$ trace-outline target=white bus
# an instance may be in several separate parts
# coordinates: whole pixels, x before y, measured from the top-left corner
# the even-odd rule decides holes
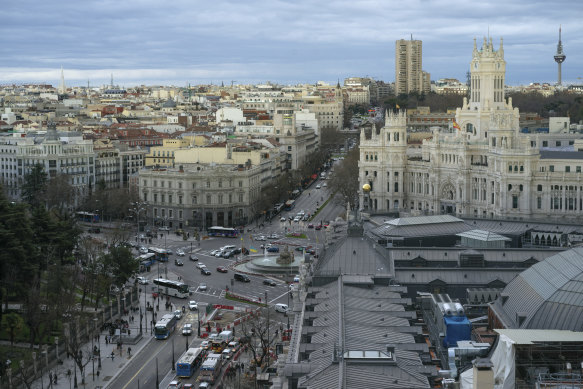
[[[187,298],[189,295],[189,287],[188,285],[178,281],[169,280],[159,278],[161,279],[154,279],[153,283],[158,286],[158,291],[159,293],[180,298]]]

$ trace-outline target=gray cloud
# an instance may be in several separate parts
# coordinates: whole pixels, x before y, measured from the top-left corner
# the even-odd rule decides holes
[[[4,5],[0,36],[0,82],[33,81],[57,82],[60,66],[65,66],[67,83],[84,83],[89,79],[96,84],[108,81],[111,71],[120,83],[132,84],[159,81],[178,84],[230,80],[298,82],[333,81],[349,76],[366,75],[388,81],[394,80],[394,41],[412,37],[423,40],[423,67],[435,79],[443,77],[465,78],[474,37],[480,39],[490,31],[496,43],[503,36],[508,70],[507,82],[511,84],[551,81],[556,79],[556,65],[552,59],[557,43],[559,22],[563,25],[563,39],[567,60],[563,66],[563,80],[578,81],[583,55],[583,29],[577,17],[582,14],[583,6],[578,0],[555,0],[551,6],[541,1],[510,1],[495,0],[484,2],[411,0],[405,3],[396,0],[360,1],[333,0],[322,2],[311,0],[201,1],[177,0],[170,2],[142,0],[107,1],[98,0],[40,2],[36,0],[22,0]]]

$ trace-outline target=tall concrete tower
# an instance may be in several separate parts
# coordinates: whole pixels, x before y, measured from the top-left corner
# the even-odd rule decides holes
[[[411,40],[397,40],[395,48],[395,95],[406,94],[416,91],[419,92],[423,91],[422,53],[422,40],[413,40],[411,37]]]
[[[555,62],[557,62],[558,66],[558,81],[557,85],[561,85],[562,84],[562,80],[561,67],[566,58],[566,56],[563,51],[563,48],[561,38],[561,28],[560,26],[559,33],[559,39],[557,47],[557,51],[554,57]]]
[[[63,67],[61,67],[61,73],[60,82],[58,90],[59,94],[65,94],[66,92],[66,87],[65,83]]]

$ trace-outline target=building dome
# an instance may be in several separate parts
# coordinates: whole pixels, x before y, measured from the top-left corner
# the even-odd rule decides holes
[[[370,191],[371,187],[369,184],[364,184],[363,187],[362,187],[365,192],[366,192]]]
[[[490,307],[491,311],[490,319],[495,328],[528,329],[547,329],[583,331],[583,247],[578,247],[552,256],[534,265],[520,274],[508,284],[499,297]]]
[[[174,108],[176,107],[176,103],[170,98],[165,102],[163,103],[162,107],[165,108]]]

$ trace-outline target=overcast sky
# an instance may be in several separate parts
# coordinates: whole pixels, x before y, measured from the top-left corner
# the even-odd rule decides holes
[[[559,24],[562,24],[564,51],[567,57],[563,67],[563,83],[583,83],[583,45],[583,0],[486,0],[482,1],[454,0],[367,0],[261,0],[209,1],[187,0],[158,1],[146,0],[48,0],[7,0],[0,3],[0,84],[19,82],[45,82],[58,85],[62,65],[67,85],[101,85],[109,82],[112,73],[116,84],[126,86],[142,84],[172,84],[176,85],[217,83],[259,83],[268,81],[290,84],[320,81],[335,82],[351,76],[367,76],[390,82],[394,81],[394,49],[396,40],[415,38],[423,41],[423,69],[431,74],[431,80],[453,76],[464,81],[470,63],[474,36],[480,42],[489,32],[498,48],[499,38],[503,36],[507,71],[506,80],[509,85],[527,84],[531,82],[557,82],[557,66],[553,59],[557,44]]]

